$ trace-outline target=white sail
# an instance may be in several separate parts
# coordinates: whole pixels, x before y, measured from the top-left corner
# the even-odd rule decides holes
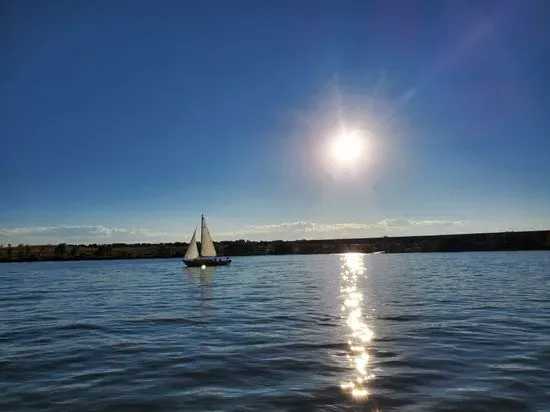
[[[198,229],[195,229],[190,242],[188,248],[184,257],[184,259],[195,259],[199,257],[199,252],[197,247],[196,236],[196,230]]]
[[[216,256],[216,252],[213,241],[210,234],[203,216],[201,216],[201,256],[207,257]]]

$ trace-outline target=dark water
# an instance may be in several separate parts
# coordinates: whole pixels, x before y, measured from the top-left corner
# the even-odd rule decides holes
[[[203,271],[183,269],[179,260],[14,264],[0,264],[0,411],[338,411],[342,410],[463,411],[550,411],[550,252],[516,253],[306,256],[235,258],[231,267]]]

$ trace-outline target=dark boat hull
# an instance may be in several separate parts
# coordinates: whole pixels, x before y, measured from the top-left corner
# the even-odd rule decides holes
[[[196,259],[183,259],[183,261],[187,267],[218,266],[226,266],[231,263],[231,259],[227,258],[198,258]]]

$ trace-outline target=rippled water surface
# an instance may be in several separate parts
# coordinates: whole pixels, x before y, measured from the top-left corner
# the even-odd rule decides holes
[[[0,265],[0,411],[338,411],[342,410],[465,411],[550,411],[550,252],[491,253],[291,256],[235,258],[231,267],[201,270],[183,268],[179,260],[32,263]]]

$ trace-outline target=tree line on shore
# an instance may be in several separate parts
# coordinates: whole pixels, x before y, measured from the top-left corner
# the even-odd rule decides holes
[[[512,232],[423,236],[312,240],[276,241],[251,241],[241,240],[214,242],[219,255],[226,256],[275,255],[292,254],[324,254],[354,252],[372,253],[376,252],[397,253],[428,252],[496,251],[529,250],[550,250],[550,230],[542,231]],[[62,243],[55,245],[0,245],[0,262],[48,261],[65,260],[133,259],[148,258],[170,258],[183,257],[187,248],[187,242],[153,244],[148,243],[126,244],[122,243],[104,244],[71,244]]]

